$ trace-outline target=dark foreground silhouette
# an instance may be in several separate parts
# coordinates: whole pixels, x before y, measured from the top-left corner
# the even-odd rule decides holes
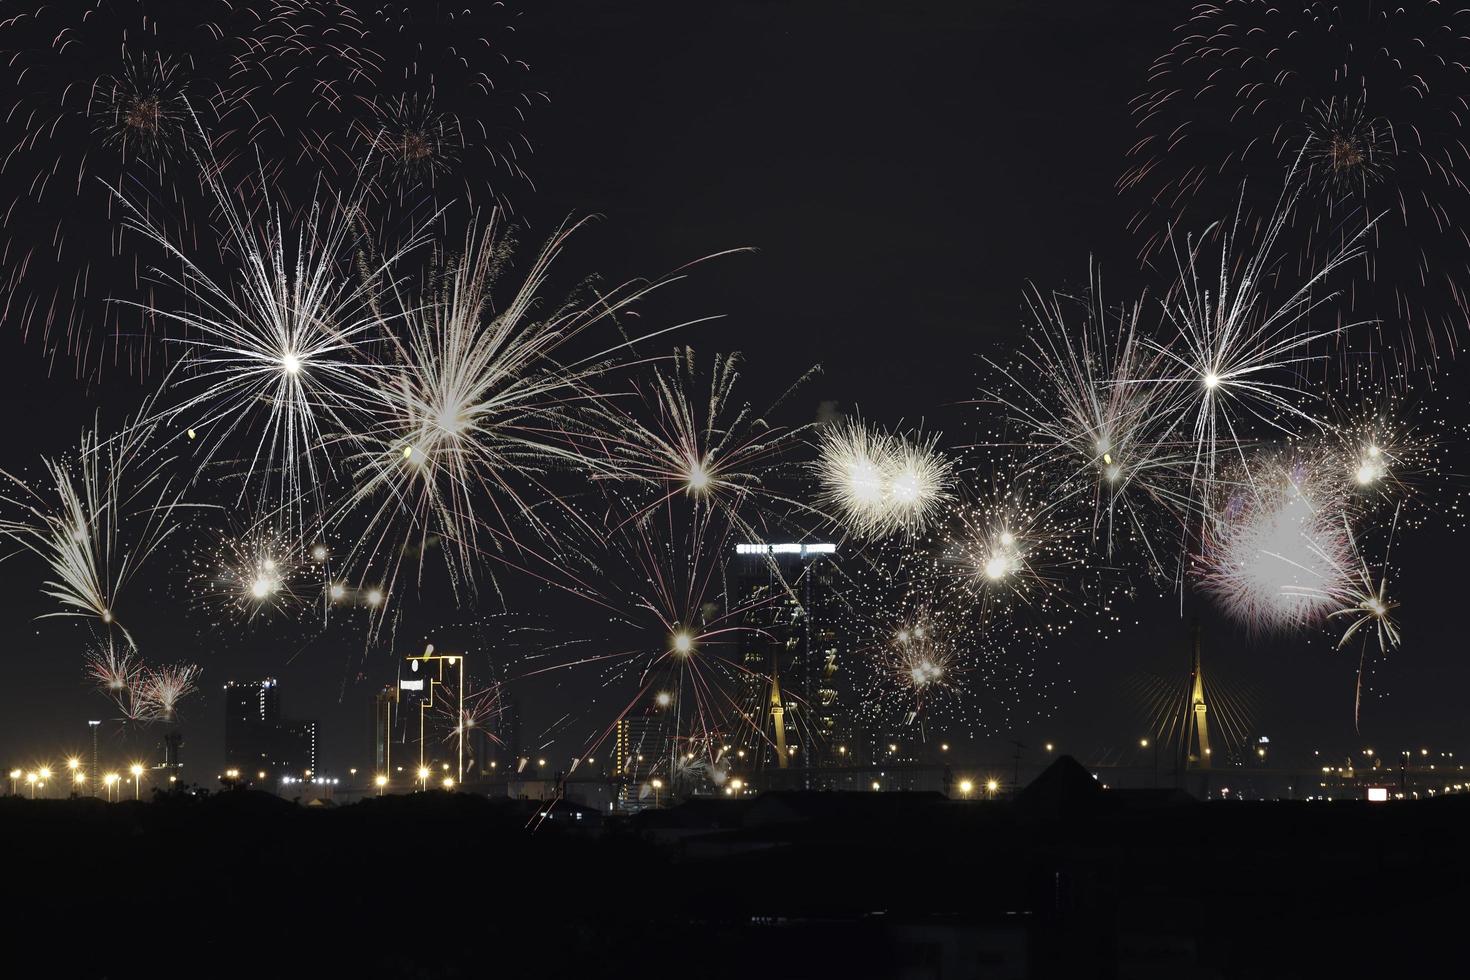
[[[769,793],[751,800],[702,800],[620,821],[560,803],[546,813],[533,803],[440,792],[378,799],[332,808],[308,808],[250,791],[163,795],[150,803],[0,799],[5,901],[3,946],[9,965],[35,963],[12,976],[752,977],[1345,977],[1432,963],[1456,955],[1470,910],[1470,798],[1392,803],[1198,803],[1168,792],[1103,792],[1071,760],[1062,760],[1014,802],[952,801],[936,794]]]

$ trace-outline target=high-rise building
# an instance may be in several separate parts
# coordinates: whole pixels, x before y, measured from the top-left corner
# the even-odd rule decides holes
[[[851,652],[834,589],[838,571],[834,543],[738,543],[732,571],[735,609],[744,611],[740,653],[746,676],[743,710],[747,720],[741,748],[745,767],[765,772],[768,785],[784,784],[802,788],[829,788],[830,781],[820,770],[849,765],[847,746],[852,739],[850,715],[852,694],[844,660]],[[791,770],[791,777],[783,779],[778,771]]]
[[[91,741],[91,757],[88,778],[94,796],[100,783],[101,774],[100,751],[100,729],[102,724],[101,720],[89,720],[88,724]]]
[[[279,743],[277,763],[279,769],[294,773],[314,773],[318,771],[317,735],[318,729],[316,721],[293,720],[281,722],[279,726]]]
[[[244,780],[257,781],[263,772],[266,780],[273,780],[278,774],[299,776],[318,769],[316,721],[287,720],[282,717],[279,684],[274,678],[226,684],[225,754],[227,768],[239,770]]]
[[[646,783],[653,775],[657,766],[664,761],[668,753],[666,717],[655,704],[651,704],[645,707],[632,709],[615,724],[612,743],[612,772],[617,782],[617,802],[620,810],[639,810],[652,801],[647,800]]]

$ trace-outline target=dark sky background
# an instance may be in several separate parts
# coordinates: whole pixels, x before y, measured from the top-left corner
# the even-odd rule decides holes
[[[553,100],[530,118],[536,191],[515,194],[530,244],[568,215],[599,214],[561,260],[569,278],[595,272],[608,282],[665,272],[697,257],[743,245],[758,250],[707,264],[647,311],[653,319],[724,315],[682,338],[704,350],[743,350],[746,389],[759,404],[817,362],[825,369],[788,408],[794,422],[807,421],[827,401],[888,423],[919,421],[960,439],[982,354],[1007,351],[1020,333],[1022,290],[1030,280],[1047,288],[1085,283],[1090,255],[1098,259],[1115,300],[1158,281],[1138,271],[1113,184],[1134,134],[1127,107],[1187,3],[1038,0],[1024,3],[688,2],[544,2],[521,20],[521,53]],[[1450,547],[1422,540],[1402,547],[1405,647],[1375,673],[1360,737],[1352,732],[1353,660],[1321,639],[1250,643],[1223,625],[1210,623],[1206,672],[1256,697],[1255,728],[1290,753],[1360,745],[1453,747],[1464,724],[1460,694],[1470,681],[1456,605],[1463,575]],[[230,678],[279,676],[287,713],[321,720],[325,767],[360,765],[367,751],[367,701],[394,652],[374,650],[363,679],[359,636],[309,637],[276,628],[212,633],[157,585],[135,630],[150,660],[190,659],[204,666],[203,695],[184,707],[185,759],[191,775],[208,778],[222,762],[221,685]],[[0,756],[23,763],[83,747],[88,719],[108,715],[82,678],[83,624],[45,618],[36,562],[21,554],[0,565],[5,682],[0,687]],[[1079,631],[1053,652],[1065,689],[1053,718],[1014,734],[1033,745],[1049,739],[1084,756],[1134,743],[1145,723],[1127,682],[1150,670],[1184,678],[1188,633],[1175,604],[1140,600],[1123,635],[1104,641]],[[22,467],[70,442],[98,406],[135,405],[139,389],[120,380],[87,389],[11,334],[1,369],[11,410],[8,460]],[[562,712],[552,695],[528,691],[523,704],[528,737]],[[412,647],[436,616],[463,620],[464,614],[431,609],[399,634]],[[1003,738],[963,748],[977,762],[1006,758]],[[586,724],[550,751],[569,756],[601,715],[593,709]],[[586,699],[587,691],[571,683],[554,696]]]

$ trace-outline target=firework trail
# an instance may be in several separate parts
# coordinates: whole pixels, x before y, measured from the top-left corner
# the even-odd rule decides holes
[[[377,291],[390,287],[393,267],[420,241],[412,237],[398,253],[352,268],[366,191],[361,181],[347,195],[315,200],[302,228],[293,234],[274,203],[259,224],[244,210],[210,167],[207,181],[223,226],[225,251],[236,262],[215,275],[168,238],[167,230],[149,222],[144,213],[127,202],[125,223],[178,261],[179,274],[156,270],[152,275],[192,301],[183,309],[150,308],[149,315],[178,324],[180,334],[170,340],[187,352],[179,370],[169,372],[167,388],[173,399],[160,418],[187,426],[190,438],[201,437],[205,448],[198,460],[201,470],[241,443],[249,457],[241,490],[261,513],[276,514],[289,532],[304,534],[307,504],[321,504],[321,488],[330,482],[323,445],[342,432],[359,426],[365,400],[387,380],[368,350],[393,324],[378,311]]]
[[[1007,433],[1023,457],[1021,475],[1035,473],[1052,480],[1060,496],[1092,497],[1092,534],[1101,538],[1109,561],[1113,559],[1118,538],[1141,544],[1152,570],[1164,568],[1163,539],[1172,525],[1175,538],[1189,508],[1187,457],[1167,437],[1176,410],[1167,388],[1149,383],[1163,371],[1164,359],[1142,330],[1143,300],[1113,312],[1104,307],[1099,279],[1094,269],[1089,296],[1081,298],[1032,290],[1027,299],[1033,329],[1014,366],[987,360],[999,380],[981,389],[979,403],[999,409]]]
[[[367,395],[365,425],[342,436],[353,483],[336,508],[331,523],[365,513],[365,528],[345,560],[394,592],[407,556],[418,556],[414,579],[421,580],[427,546],[438,543],[456,596],[475,592],[478,565],[487,558],[506,563],[544,564],[546,556],[530,553],[533,542],[552,548],[560,531],[550,515],[570,513],[549,478],[555,470],[584,471],[597,465],[571,444],[570,432],[586,428],[601,399],[592,386],[618,368],[635,343],[667,331],[661,330],[635,340],[620,339],[591,355],[577,355],[572,348],[596,328],[612,325],[631,305],[681,275],[628,285],[587,301],[575,299],[541,313],[542,292],[553,264],[576,225],[564,225],[536,257],[522,281],[502,307],[495,304],[491,288],[508,257],[509,248],[494,223],[468,231],[462,256],[439,256],[436,273],[422,300],[398,297],[402,337],[390,337],[384,376]]]
[[[12,5],[0,24],[0,61],[12,100],[4,115],[9,147],[0,164],[0,199],[5,199],[2,251],[8,268],[0,287],[0,318],[28,337],[35,333],[53,365],[60,355],[75,359],[78,374],[92,373],[111,363],[142,374],[151,362],[151,320],[145,313],[130,319],[127,307],[93,308],[88,298],[98,286],[112,295],[136,295],[143,257],[116,220],[110,194],[127,187],[153,222],[180,236],[194,235],[202,204],[193,178],[200,139],[194,113],[210,116],[224,97],[237,36],[253,18],[253,4],[211,0],[84,0],[70,4]],[[53,267],[62,275],[37,274]]]
[[[512,54],[517,14],[501,3],[474,7],[435,3],[373,4],[363,17],[371,38],[384,37],[384,58],[374,91],[359,93],[349,152],[360,157],[371,148],[381,181],[409,211],[452,195],[473,210],[494,208],[503,213],[512,213],[511,189],[533,187],[525,166],[533,148],[525,133],[528,114],[548,100],[545,94],[526,88],[530,67]]]
[[[1314,343],[1341,334],[1343,325],[1312,326],[1311,316],[1335,296],[1318,292],[1328,276],[1361,253],[1361,235],[1351,238],[1317,270],[1289,287],[1285,299],[1273,300],[1267,290],[1274,276],[1275,246],[1290,209],[1290,198],[1283,198],[1261,234],[1259,244],[1243,259],[1234,252],[1242,216],[1220,238],[1218,274],[1210,280],[1202,243],[1189,240],[1175,256],[1179,271],[1178,283],[1163,302],[1164,325],[1175,334],[1164,343],[1151,338],[1144,342],[1161,358],[1162,374],[1138,383],[1164,387],[1163,397],[1178,413],[1165,436],[1191,446],[1189,469],[1192,500],[1207,506],[1218,469],[1230,453],[1244,461],[1243,445],[1259,431],[1291,436],[1298,426],[1320,431],[1321,421],[1303,407],[1313,399],[1301,370],[1322,356],[1313,352]]]
[[[60,604],[61,610],[44,615],[93,617],[105,625],[118,625],[131,645],[131,638],[115,617],[121,592],[175,529],[174,510],[181,505],[175,480],[166,473],[171,459],[163,454],[168,444],[154,445],[158,426],[147,421],[127,424],[119,435],[102,440],[95,429],[83,432],[77,457],[43,460],[49,485],[34,486],[8,473],[0,473],[11,486],[11,493],[1,498],[17,515],[0,522],[0,533],[45,562],[51,577],[42,582],[42,591]]]
[[[1195,5],[1192,16],[1178,28],[1176,44],[1153,63],[1146,91],[1132,103],[1139,134],[1118,189],[1138,207],[1131,222],[1146,257],[1167,248],[1168,227],[1217,211],[1246,185],[1245,220],[1256,232],[1268,233],[1274,192],[1289,175],[1298,195],[1286,249],[1297,257],[1299,277],[1349,245],[1371,221],[1368,250],[1355,257],[1354,287],[1347,298],[1377,330],[1367,340],[1392,352],[1399,368],[1435,364],[1458,347],[1468,314],[1463,283],[1470,265],[1470,241],[1457,230],[1470,218],[1470,189],[1457,172],[1465,154],[1463,128],[1470,101],[1466,85],[1470,62],[1470,11],[1430,0],[1413,0],[1395,5],[1319,2],[1280,5],[1272,0],[1218,0]]]

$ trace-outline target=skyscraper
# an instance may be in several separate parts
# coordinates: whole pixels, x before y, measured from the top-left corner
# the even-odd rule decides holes
[[[656,705],[651,704],[631,710],[615,724],[612,745],[612,771],[617,782],[617,808],[624,810],[640,809],[647,805],[645,783],[654,773],[655,768],[668,755],[666,718]]]
[[[851,740],[850,715],[851,689],[843,662],[851,648],[841,627],[834,587],[837,575],[836,546],[829,543],[750,543],[737,544],[732,572],[736,609],[746,609],[741,637],[741,660],[747,672],[743,709],[749,721],[742,740],[745,766],[765,772],[767,785],[788,785],[804,788],[831,788],[820,770],[848,763],[845,746]],[[793,770],[788,778],[780,777],[779,770]]]

